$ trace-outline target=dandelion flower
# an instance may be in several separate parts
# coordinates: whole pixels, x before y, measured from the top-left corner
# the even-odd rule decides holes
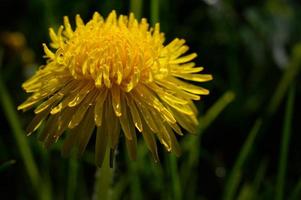
[[[32,94],[18,109],[27,110],[34,107],[35,116],[27,128],[28,135],[36,131],[44,120],[45,125],[39,138],[47,146],[53,144],[68,129],[68,133],[62,148],[62,155],[69,155],[74,146],[80,155],[83,153],[96,126],[95,162],[101,167],[106,149],[116,150],[121,131],[123,132],[129,154],[132,159],[136,158],[137,135],[142,134],[147,146],[156,161],[158,158],[156,139],[169,151],[180,155],[180,149],[174,133],[182,135],[182,128],[192,133],[196,131],[198,121],[196,117],[197,111],[192,100],[199,100],[201,95],[207,95],[210,91],[185,81],[205,82],[211,80],[213,76],[206,74],[200,74],[204,67],[196,67],[194,62],[190,62],[198,55],[194,53],[183,55],[189,50],[183,39],[176,39],[164,46],[164,35],[160,32],[158,23],[151,29],[145,18],[138,22],[132,13],[128,16],[118,15],[113,10],[105,20],[97,11],[86,25],[78,14],[76,18],[76,29],[72,29],[68,17],[64,17],[64,25],[60,26],[56,33],[51,27],[49,31],[51,40],[50,48],[43,44],[47,62],[28,80],[22,86],[25,91]]]

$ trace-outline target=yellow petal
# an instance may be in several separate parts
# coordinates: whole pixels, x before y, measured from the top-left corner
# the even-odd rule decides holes
[[[120,117],[122,113],[121,112],[120,94],[120,90],[117,86],[113,86],[111,89],[112,100],[112,104],[114,111],[116,115],[116,116]]]
[[[122,129],[125,135],[128,140],[132,140],[133,138],[133,134],[136,134],[131,131],[133,131],[130,125],[130,122],[128,117],[127,116],[128,109],[126,105],[125,99],[122,94],[121,97],[121,104],[122,114],[119,118]]]
[[[32,135],[30,134],[37,130],[45,118],[48,116],[50,109],[47,109],[42,112],[36,115],[35,116],[32,120],[28,126],[26,130],[27,134],[28,135]]]
[[[81,104],[77,106],[79,107],[78,108],[68,126],[71,129],[75,127],[80,123],[84,116],[87,110],[91,104],[94,100],[94,99],[97,94],[96,92],[91,91],[85,98]]]
[[[78,141],[78,155],[81,156],[86,148],[87,145],[92,135],[95,125],[93,119],[93,108],[90,107],[87,112],[86,115],[81,123],[82,123],[81,128],[80,126],[80,131]]]
[[[134,123],[136,127],[139,131],[140,132],[142,132],[143,129],[141,119],[138,111],[137,108],[136,104],[134,103],[131,97],[127,96],[126,95],[127,104],[130,109],[131,115]]]
[[[154,134],[147,125],[145,121],[143,119],[142,122],[144,128],[142,132],[142,134],[148,148],[151,152],[153,156],[153,158],[157,163],[159,160],[158,152],[156,142],[154,135]]]
[[[103,105],[105,100],[107,96],[107,90],[105,89],[101,91],[98,95],[95,101],[95,107],[94,116],[94,120],[97,126],[101,126],[102,122],[103,114]]]
[[[197,57],[197,54],[195,53],[194,53],[184,56],[181,57],[176,59],[169,62],[169,64],[176,64],[185,63],[190,61]]]
[[[175,76],[183,79],[192,81],[201,82],[206,82],[212,80],[212,75],[204,74],[175,74]]]

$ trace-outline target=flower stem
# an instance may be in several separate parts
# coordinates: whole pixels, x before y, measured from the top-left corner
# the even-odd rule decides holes
[[[113,168],[110,167],[110,150],[108,149],[107,148],[106,153],[102,167],[98,168],[97,167],[96,174],[94,189],[93,200],[99,200],[99,199],[103,200],[107,200],[111,199],[112,195],[111,194],[111,185],[113,177]]]
[[[78,162],[73,154],[69,159],[69,173],[68,177],[67,194],[67,200],[70,200],[75,199],[76,196],[74,195],[76,194],[77,182],[78,167]]]
[[[169,155],[170,165],[171,174],[171,178],[173,189],[172,187],[174,197],[173,199],[177,200],[181,200],[182,198],[181,184],[180,181],[178,170],[177,159],[175,155]]]

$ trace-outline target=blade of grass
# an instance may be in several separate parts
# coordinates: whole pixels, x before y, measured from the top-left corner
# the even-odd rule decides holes
[[[287,69],[283,75],[276,89],[276,91],[272,97],[267,111],[268,115],[272,115],[276,111],[285,95],[290,85],[294,80],[298,74],[300,70],[301,62],[301,44],[296,44],[293,50],[292,57],[291,61],[288,64]]]
[[[205,129],[209,126],[211,125],[211,124],[219,115],[225,108],[227,106],[235,99],[235,95],[234,92],[230,91],[227,91],[219,98],[213,106],[211,106],[204,116],[199,118],[200,126],[200,128],[204,130]],[[199,134],[198,137],[200,137]]]
[[[287,67],[288,68],[284,74],[277,87],[269,105],[266,111],[263,119],[267,120],[273,115],[278,108],[289,86],[299,72],[301,61],[301,44],[297,44],[294,48],[293,51],[292,58]],[[235,174],[238,174],[241,167],[245,159],[244,158],[241,162],[240,159],[242,153],[243,155],[243,151],[241,151],[241,152],[228,179],[226,186],[226,188],[224,194],[224,199],[229,200],[233,199],[234,195],[235,195],[236,191],[239,181],[235,179]],[[256,126],[258,123],[258,119],[256,123],[255,121],[253,131]],[[257,125],[259,130],[260,127],[262,123],[261,124],[262,119],[261,121],[260,119],[260,125]]]
[[[281,141],[282,141],[280,149],[280,157],[278,165],[278,170],[276,186],[275,197],[276,200],[282,200],[284,196],[285,185],[285,181],[287,165],[288,156],[289,146],[291,131],[292,118],[294,106],[294,101],[295,91],[294,86],[291,86],[289,93],[287,102],[286,107],[284,122],[282,137]]]
[[[130,12],[133,12],[137,19],[141,19],[142,15],[142,12],[143,0],[130,0]]]
[[[255,176],[255,178],[253,182],[253,187],[254,195],[258,194],[259,189],[264,178],[267,168],[267,161],[265,160],[263,160],[260,165]],[[257,196],[253,196],[253,199],[257,198],[255,197]]]
[[[159,13],[160,7],[160,1],[158,0],[151,0],[150,4],[151,3],[150,9],[152,10],[150,10],[151,16],[151,23],[153,26],[157,23],[159,22],[159,17],[160,11]]]
[[[2,78],[1,76],[0,79],[0,94],[1,92],[0,99],[1,105],[4,112],[5,116],[8,121],[10,125],[19,150],[19,152],[24,163],[26,171],[29,177],[31,183],[36,192],[39,192],[39,181],[40,183],[38,169],[35,162],[29,145],[26,138],[25,134],[22,129],[21,126],[20,122],[17,115],[15,105],[14,107],[13,102],[6,88],[3,83]]]
[[[237,199],[246,200],[248,200],[259,199],[258,192],[262,182],[267,168],[267,164],[266,160],[263,160],[257,170],[253,183],[251,184],[247,182],[244,183],[244,185],[240,191]]]
[[[242,148],[234,165],[227,180],[225,189],[223,197],[226,200],[230,200],[234,199],[235,194],[240,181],[240,172],[242,167],[250,153],[256,137],[259,131],[262,124],[262,122],[261,118],[260,118],[255,121],[255,122],[245,142],[242,147]]]
[[[184,142],[183,146],[184,146],[192,151],[199,148],[195,148],[195,145],[192,144],[194,143],[198,144],[199,140],[202,136],[203,130],[207,129],[212,123],[222,112],[230,103],[234,101],[235,97],[235,94],[231,91],[226,91],[208,110],[205,114],[204,116],[199,117],[199,130],[197,135],[197,139],[194,137],[188,137]]]
[[[226,91],[208,110],[205,114],[204,116],[199,118],[199,122],[200,124],[198,133],[196,137],[187,137],[183,142],[183,147],[186,151],[190,152],[188,156],[188,160],[185,162],[181,168],[181,172],[180,173],[183,180],[183,187],[188,186],[188,183],[190,179],[191,174],[186,172],[193,171],[198,164],[199,158],[201,151],[203,154],[203,150],[200,150],[199,143],[203,133],[205,129],[207,129],[222,112],[230,103],[234,101],[235,97],[235,94],[231,91]]]

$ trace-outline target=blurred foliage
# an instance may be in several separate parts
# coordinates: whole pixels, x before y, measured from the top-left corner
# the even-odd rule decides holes
[[[1,0],[0,45],[0,100],[1,104],[0,127],[0,189],[1,199],[98,199],[106,192],[111,199],[234,199],[242,200],[255,199],[301,199],[301,194],[300,129],[300,107],[297,103],[301,93],[299,72],[301,61],[301,5],[299,1],[269,0],[244,0],[240,1],[226,0],[142,0],[75,0],[71,1],[49,0]],[[114,175],[110,182],[103,183],[103,169],[97,172],[93,162],[93,144],[89,145],[89,149],[82,158],[62,158],[59,151],[61,144],[61,140],[47,151],[34,136],[26,137],[23,129],[33,116],[29,113],[16,112],[16,106],[26,98],[21,88],[22,82],[31,75],[44,61],[41,43],[48,41],[48,26],[58,27],[64,15],[74,16],[78,13],[87,21],[96,10],[106,16],[113,8],[119,13],[127,14],[131,10],[139,16],[148,18],[151,23],[159,21],[168,41],[176,37],[185,38],[192,51],[198,53],[197,63],[205,66],[206,72],[213,74],[214,80],[205,85],[212,93],[196,104],[200,111],[200,127],[197,136],[187,135],[179,139],[183,150],[182,156],[177,158],[160,148],[161,164],[154,164],[141,138],[138,145],[138,157],[136,161],[129,160],[124,144],[120,144],[114,168]]]

